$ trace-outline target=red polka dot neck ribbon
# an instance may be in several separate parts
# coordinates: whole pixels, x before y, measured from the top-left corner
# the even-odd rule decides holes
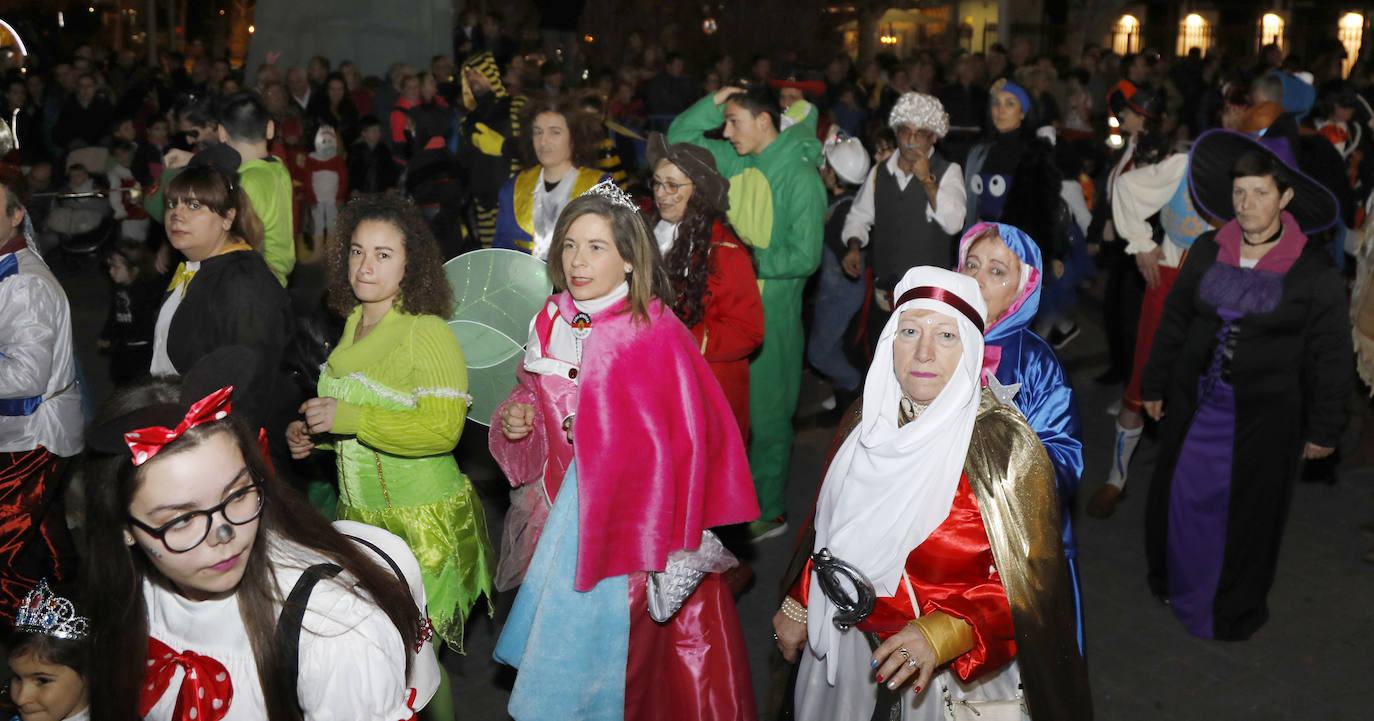
[[[139,715],[146,716],[165,693],[178,666],[185,670],[172,718],[178,721],[219,721],[227,714],[233,694],[232,683],[226,668],[213,658],[188,651],[178,653],[161,641],[150,637],[147,662],[140,694]]]
[[[214,392],[191,405],[181,422],[174,429],[158,426],[135,429],[124,434],[124,439],[132,454],[134,466],[140,466],[155,455],[168,444],[176,440],[190,429],[202,424],[222,419],[228,416],[231,410],[230,398],[234,386],[226,386]]]

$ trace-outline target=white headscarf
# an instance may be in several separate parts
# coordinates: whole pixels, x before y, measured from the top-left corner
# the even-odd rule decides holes
[[[982,331],[963,313],[941,300],[920,297],[897,305],[882,332],[864,386],[862,422],[842,443],[824,479],[815,515],[815,551],[826,547],[837,558],[855,565],[872,581],[878,596],[894,596],[900,588],[906,557],[936,529],[948,515],[961,473],[979,404],[983,340]],[[956,319],[963,351],[959,364],[940,394],[916,419],[898,428],[898,406],[903,393],[893,368],[893,344],[902,310],[930,309]],[[913,288],[934,287],[957,295],[985,321],[987,310],[975,279],[947,270],[926,266],[910,269],[893,291],[897,300]],[[808,638],[812,652],[820,659],[835,647],[839,632],[831,622],[836,607],[824,596],[813,573],[809,587]],[[827,660],[827,679],[834,684],[835,672],[833,658]]]

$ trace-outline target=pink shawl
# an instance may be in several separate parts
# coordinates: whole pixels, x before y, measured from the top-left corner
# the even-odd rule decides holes
[[[1287,272],[1300,256],[1308,239],[1303,233],[1294,217],[1286,211],[1282,211],[1280,217],[1283,228],[1281,237],[1276,246],[1264,255],[1259,261],[1255,269],[1283,275]],[[1219,246],[1217,261],[1236,267],[1240,267],[1241,246],[1243,242],[1243,232],[1236,220],[1230,220],[1216,233],[1216,241]]]
[[[669,552],[698,548],[703,529],[757,519],[759,511],[743,445],[730,405],[687,328],[656,299],[648,309],[649,323],[635,320],[623,301],[593,316],[591,334],[584,342],[573,444],[579,488],[579,545],[574,588],[586,592],[602,579],[642,570],[663,570]],[[553,296],[561,317],[554,322],[568,322],[578,311],[565,291]]]

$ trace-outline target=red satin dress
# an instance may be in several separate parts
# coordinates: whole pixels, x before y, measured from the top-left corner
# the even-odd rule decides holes
[[[998,573],[975,496],[965,476],[961,475],[948,516],[924,541],[909,553],[904,567],[922,616],[937,610],[966,621],[973,627],[973,648],[950,663],[960,679],[966,682],[1002,667],[1015,657],[1016,650],[1010,606]],[[857,626],[860,630],[876,633],[884,639],[902,630],[908,622],[918,617],[903,583],[893,597],[879,597],[873,614]],[[789,594],[806,606],[812,566],[809,560]]]

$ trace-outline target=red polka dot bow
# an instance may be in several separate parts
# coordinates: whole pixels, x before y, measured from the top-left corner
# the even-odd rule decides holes
[[[226,715],[233,695],[232,683],[226,668],[215,659],[188,651],[177,653],[164,643],[150,637],[147,663],[140,695],[139,716],[146,716],[165,693],[177,668],[185,670],[172,718],[178,721],[218,721]]]
[[[164,447],[181,436],[188,430],[204,423],[222,419],[228,416],[231,410],[230,398],[234,386],[226,386],[191,405],[181,422],[174,429],[158,426],[135,429],[124,434],[124,439],[132,454],[134,466],[138,466],[150,459]]]

